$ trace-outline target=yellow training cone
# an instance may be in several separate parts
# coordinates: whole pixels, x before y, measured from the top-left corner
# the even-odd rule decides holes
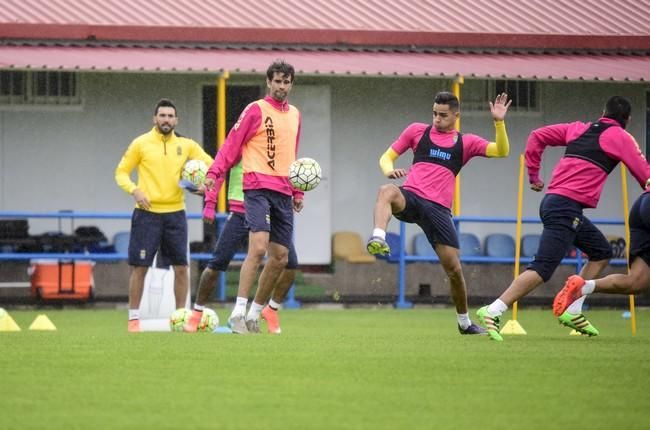
[[[573,329],[572,329],[570,333],[568,334],[571,335],[576,336],[574,335],[580,336],[583,334],[579,332]]]
[[[501,334],[526,335],[527,333],[526,332],[517,320],[510,320],[506,322],[506,323],[500,331]]]
[[[35,319],[29,327],[29,330],[54,331],[57,330],[55,326],[49,319],[45,314],[39,314]]]
[[[13,319],[8,313],[5,313],[3,317],[0,320],[0,332],[21,331],[20,327],[17,324]]]

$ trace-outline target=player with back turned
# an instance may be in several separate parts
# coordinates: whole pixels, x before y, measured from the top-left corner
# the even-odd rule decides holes
[[[607,177],[620,162],[626,165],[639,184],[644,188],[650,175],[650,169],[636,141],[625,129],[631,118],[631,103],[623,97],[613,96],[608,99],[601,118],[591,124],[579,121],[549,125],[532,131],[528,138],[525,155],[531,189],[538,192],[542,191],[545,185],[539,175],[543,151],[550,146],[565,146],[565,153],[553,170],[548,190],[539,207],[543,228],[538,249],[532,262],[494,302],[477,310],[480,322],[485,326],[491,339],[498,341],[504,340],[499,331],[500,316],[515,302],[549,280],[572,245],[587,254],[588,260],[579,275],[589,279],[598,275],[612,256],[611,246],[603,234],[583,213],[584,208],[596,208]],[[580,298],[558,316],[560,323],[586,335],[594,336],[600,333],[580,312],[584,298]]]

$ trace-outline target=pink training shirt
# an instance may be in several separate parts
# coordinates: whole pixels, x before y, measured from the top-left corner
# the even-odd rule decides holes
[[[402,187],[422,197],[451,209],[455,184],[455,176],[448,168],[431,163],[419,162],[412,165]],[[411,123],[390,147],[396,152],[401,155],[409,149],[415,151],[420,140],[429,124],[419,123]],[[462,134],[463,150],[463,166],[472,158],[477,156],[486,157],[486,149],[489,142],[483,138],[472,134]],[[439,132],[432,126],[429,136],[432,142],[441,147],[450,148],[454,146],[457,140],[458,132],[454,130],[449,132]]]
[[[253,138],[262,124],[262,113],[258,103],[252,102],[242,112],[237,122],[230,131],[224,144],[218,152],[212,165],[208,171],[207,176],[215,179],[214,189],[219,190],[229,169],[239,162],[242,156],[243,149],[247,142]],[[243,176],[243,190],[258,189],[267,189],[279,192],[286,195],[292,196],[296,199],[302,199],[304,193],[293,188],[288,179],[288,171],[286,176],[276,176],[268,175],[257,172],[246,172]],[[289,108],[288,102],[279,102],[271,97],[267,96],[263,99],[279,111],[286,112]],[[299,123],[295,147],[296,155],[298,152],[301,125]]]
[[[562,195],[580,203],[585,207],[593,208],[597,206],[607,175],[603,169],[592,163],[583,159],[572,157],[562,157],[554,169],[547,193]],[[650,176],[650,168],[642,152],[633,137],[622,128],[617,121],[607,118],[600,118],[599,122],[615,125],[602,132],[599,141],[601,149],[611,158],[624,163],[641,186],[644,189],[646,181]],[[526,147],[525,157],[528,170],[530,184],[540,182],[539,173],[542,155],[547,146],[566,146],[581,135],[590,127],[591,123],[577,122],[551,125],[534,130],[529,136]]]

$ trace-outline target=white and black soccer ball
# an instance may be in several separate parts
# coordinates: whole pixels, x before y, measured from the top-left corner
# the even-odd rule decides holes
[[[314,189],[320,182],[322,174],[320,165],[313,158],[301,158],[294,161],[291,165],[289,171],[289,180],[294,187],[302,191],[309,191]]]

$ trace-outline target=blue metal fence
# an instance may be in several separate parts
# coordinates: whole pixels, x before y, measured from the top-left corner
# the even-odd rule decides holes
[[[399,258],[397,262],[399,266],[398,273],[398,296],[394,307],[401,308],[410,308],[414,305],[406,299],[406,262],[439,262],[438,256],[406,255],[406,223],[400,221],[400,237],[401,245],[399,251]],[[472,222],[489,223],[517,223],[516,217],[488,217],[466,216],[454,217],[454,222],[458,231],[460,223]],[[515,264],[515,258],[511,256],[507,258],[484,256],[460,256],[461,263],[476,263],[480,264],[489,263],[496,263]],[[582,268],[583,260],[581,252],[576,252],[576,258],[567,258],[563,259],[561,264],[576,265],[576,274]],[[590,219],[594,224],[609,225],[624,225],[624,220],[600,219]],[[541,220],[537,218],[522,218],[522,223],[531,224],[541,224]],[[612,259],[609,264],[618,266],[628,264],[626,259]],[[529,263],[534,259],[530,257],[520,257],[520,263]]]
[[[46,212],[11,211],[0,211],[0,219],[51,218],[60,220],[65,219],[131,219],[131,212],[86,212],[68,211]],[[129,256],[125,253],[23,253],[9,252],[0,254],[0,261],[43,259],[87,260],[102,261],[113,261],[126,260]],[[406,262],[439,262],[438,256],[406,255],[406,224],[400,221],[400,244],[399,257],[396,262],[399,266],[398,295],[395,305],[398,308],[412,308],[412,303],[406,300]],[[462,216],[453,218],[458,231],[461,223],[475,222],[484,223],[506,223],[513,224],[518,221],[513,217],[493,217]],[[514,264],[514,257],[504,258],[485,256],[461,256],[461,263],[509,263]],[[226,301],[226,282],[225,273],[221,271],[218,285],[217,300]],[[300,302],[295,299],[295,285],[290,290],[283,306],[290,308],[300,307]],[[583,264],[581,252],[576,252],[576,258],[566,258],[562,260],[562,264],[572,264],[576,266],[576,273],[580,270]],[[623,220],[601,219],[590,220],[595,224],[608,225],[624,225]],[[191,253],[190,258],[194,260],[208,260],[212,258],[212,253]],[[221,229],[223,222],[227,219],[227,214],[216,214],[217,229]],[[523,218],[521,223],[532,224],[541,224],[539,218]],[[186,217],[190,220],[200,220],[203,216],[199,213],[188,213]],[[612,259],[610,265],[626,265],[627,261],[623,259]],[[237,253],[232,260],[243,261],[246,255],[242,253]],[[524,264],[532,261],[532,257],[521,257],[519,261]]]
[[[55,212],[6,211],[0,211],[0,219],[50,218],[59,220],[59,230],[61,219],[131,219],[132,212],[88,212],[64,210]],[[106,261],[120,261],[129,259],[127,254],[115,252],[109,253],[86,252],[80,253],[28,253],[6,252],[0,254],[0,261],[28,261],[34,259],[81,260]],[[217,295],[217,300],[226,301],[226,275],[222,271],[219,276]],[[284,304],[285,308],[295,308],[300,306],[300,302],[295,299],[295,286],[290,289]],[[190,259],[199,261],[212,259],[212,253],[190,253]],[[215,219],[219,232],[227,218],[227,214],[217,213]],[[186,217],[190,220],[202,220],[202,213],[188,213]],[[236,261],[243,261],[247,255],[243,253],[237,253],[232,259]]]

